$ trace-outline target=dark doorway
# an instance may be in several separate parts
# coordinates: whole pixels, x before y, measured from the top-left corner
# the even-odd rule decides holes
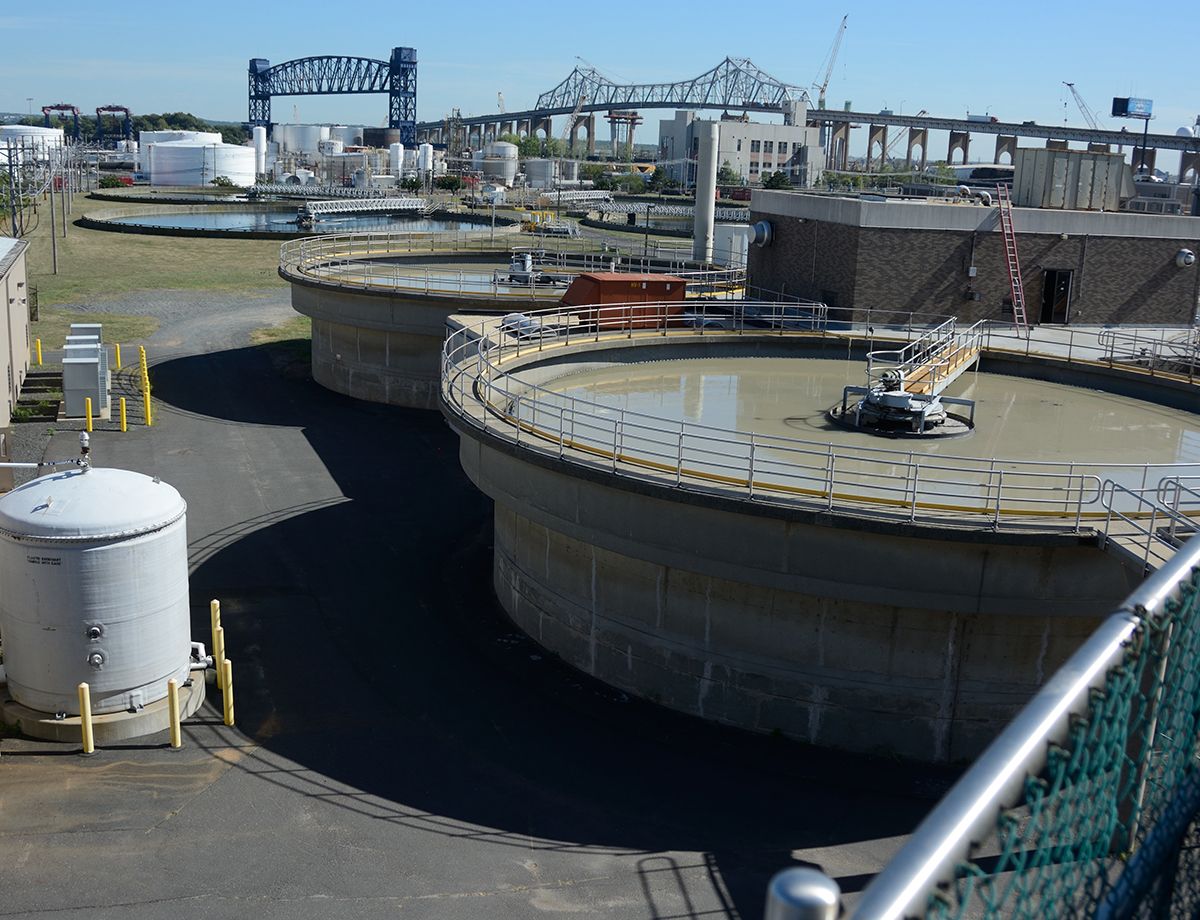
[[[1068,322],[1073,276],[1073,270],[1044,269],[1044,277],[1042,303],[1039,322],[1043,324],[1064,324]]]

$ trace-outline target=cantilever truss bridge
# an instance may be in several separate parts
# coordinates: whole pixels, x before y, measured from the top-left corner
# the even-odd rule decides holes
[[[401,130],[400,142],[410,146],[416,142],[416,101],[417,61],[415,48],[395,47],[387,61],[347,56],[321,56],[296,59],[273,66],[266,59],[250,59],[248,73],[249,91],[248,124],[269,126],[271,122],[271,97],[276,96],[387,93],[389,97],[389,127]]]
[[[527,111],[463,118],[462,124],[467,125],[540,118],[574,113],[578,105],[580,112],[590,112],[644,108],[694,108],[770,112],[780,112],[791,101],[809,101],[806,89],[784,83],[762,70],[747,59],[726,57],[721,63],[696,77],[672,83],[617,84],[590,67],[577,67],[558,85],[539,96],[534,108]],[[428,122],[417,125],[419,130],[441,127],[441,122]]]

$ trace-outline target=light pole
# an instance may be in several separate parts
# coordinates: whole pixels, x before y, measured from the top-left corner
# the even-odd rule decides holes
[[[647,207],[644,226],[644,245],[643,256],[644,262],[648,257],[648,240],[650,224],[650,216],[654,206],[653,204],[647,202]]]

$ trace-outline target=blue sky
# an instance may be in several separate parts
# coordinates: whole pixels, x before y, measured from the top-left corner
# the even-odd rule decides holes
[[[816,80],[843,12],[851,17],[828,93],[831,108],[851,99],[857,111],[893,110],[952,116],[989,111],[1004,120],[1083,124],[1062,80],[1072,80],[1107,127],[1121,127],[1107,116],[1112,95],[1150,96],[1156,103],[1152,130],[1167,133],[1193,123],[1200,110],[1200,86],[1185,38],[1171,49],[1169,14],[1163,13],[1163,30],[1134,20],[1126,3],[1066,3],[949,4],[857,3],[818,10],[807,4],[696,2],[621,4],[455,2],[446,4],[361,1],[350,3],[208,3],[100,4],[62,0],[52,5],[8,3],[0,18],[0,111],[25,111],[51,102],[68,101],[89,112],[101,104],[125,104],[137,112],[184,111],[219,120],[246,118],[246,70],[249,57],[266,57],[274,63],[314,54],[348,54],[385,59],[393,45],[413,45],[419,55],[418,118],[439,119],[452,105],[475,114],[496,112],[496,91],[503,91],[509,111],[531,106],[538,94],[559,82],[582,57],[618,82],[669,81],[696,76],[729,55],[747,57],[783,81],[808,86]],[[386,116],[386,96],[278,97],[273,101],[276,120],[291,121],[294,104],[301,120],[380,124]]]

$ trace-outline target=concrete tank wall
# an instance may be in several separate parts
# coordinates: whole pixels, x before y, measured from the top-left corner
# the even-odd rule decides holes
[[[475,430],[461,431],[461,461],[470,478],[496,502],[494,579],[497,596],[516,624],[571,664],[612,685],[675,709],[756,731],[776,732],[819,745],[941,762],[959,762],[974,757],[1137,580],[1118,563],[1077,536],[958,533],[848,519],[688,493],[539,458]]]

